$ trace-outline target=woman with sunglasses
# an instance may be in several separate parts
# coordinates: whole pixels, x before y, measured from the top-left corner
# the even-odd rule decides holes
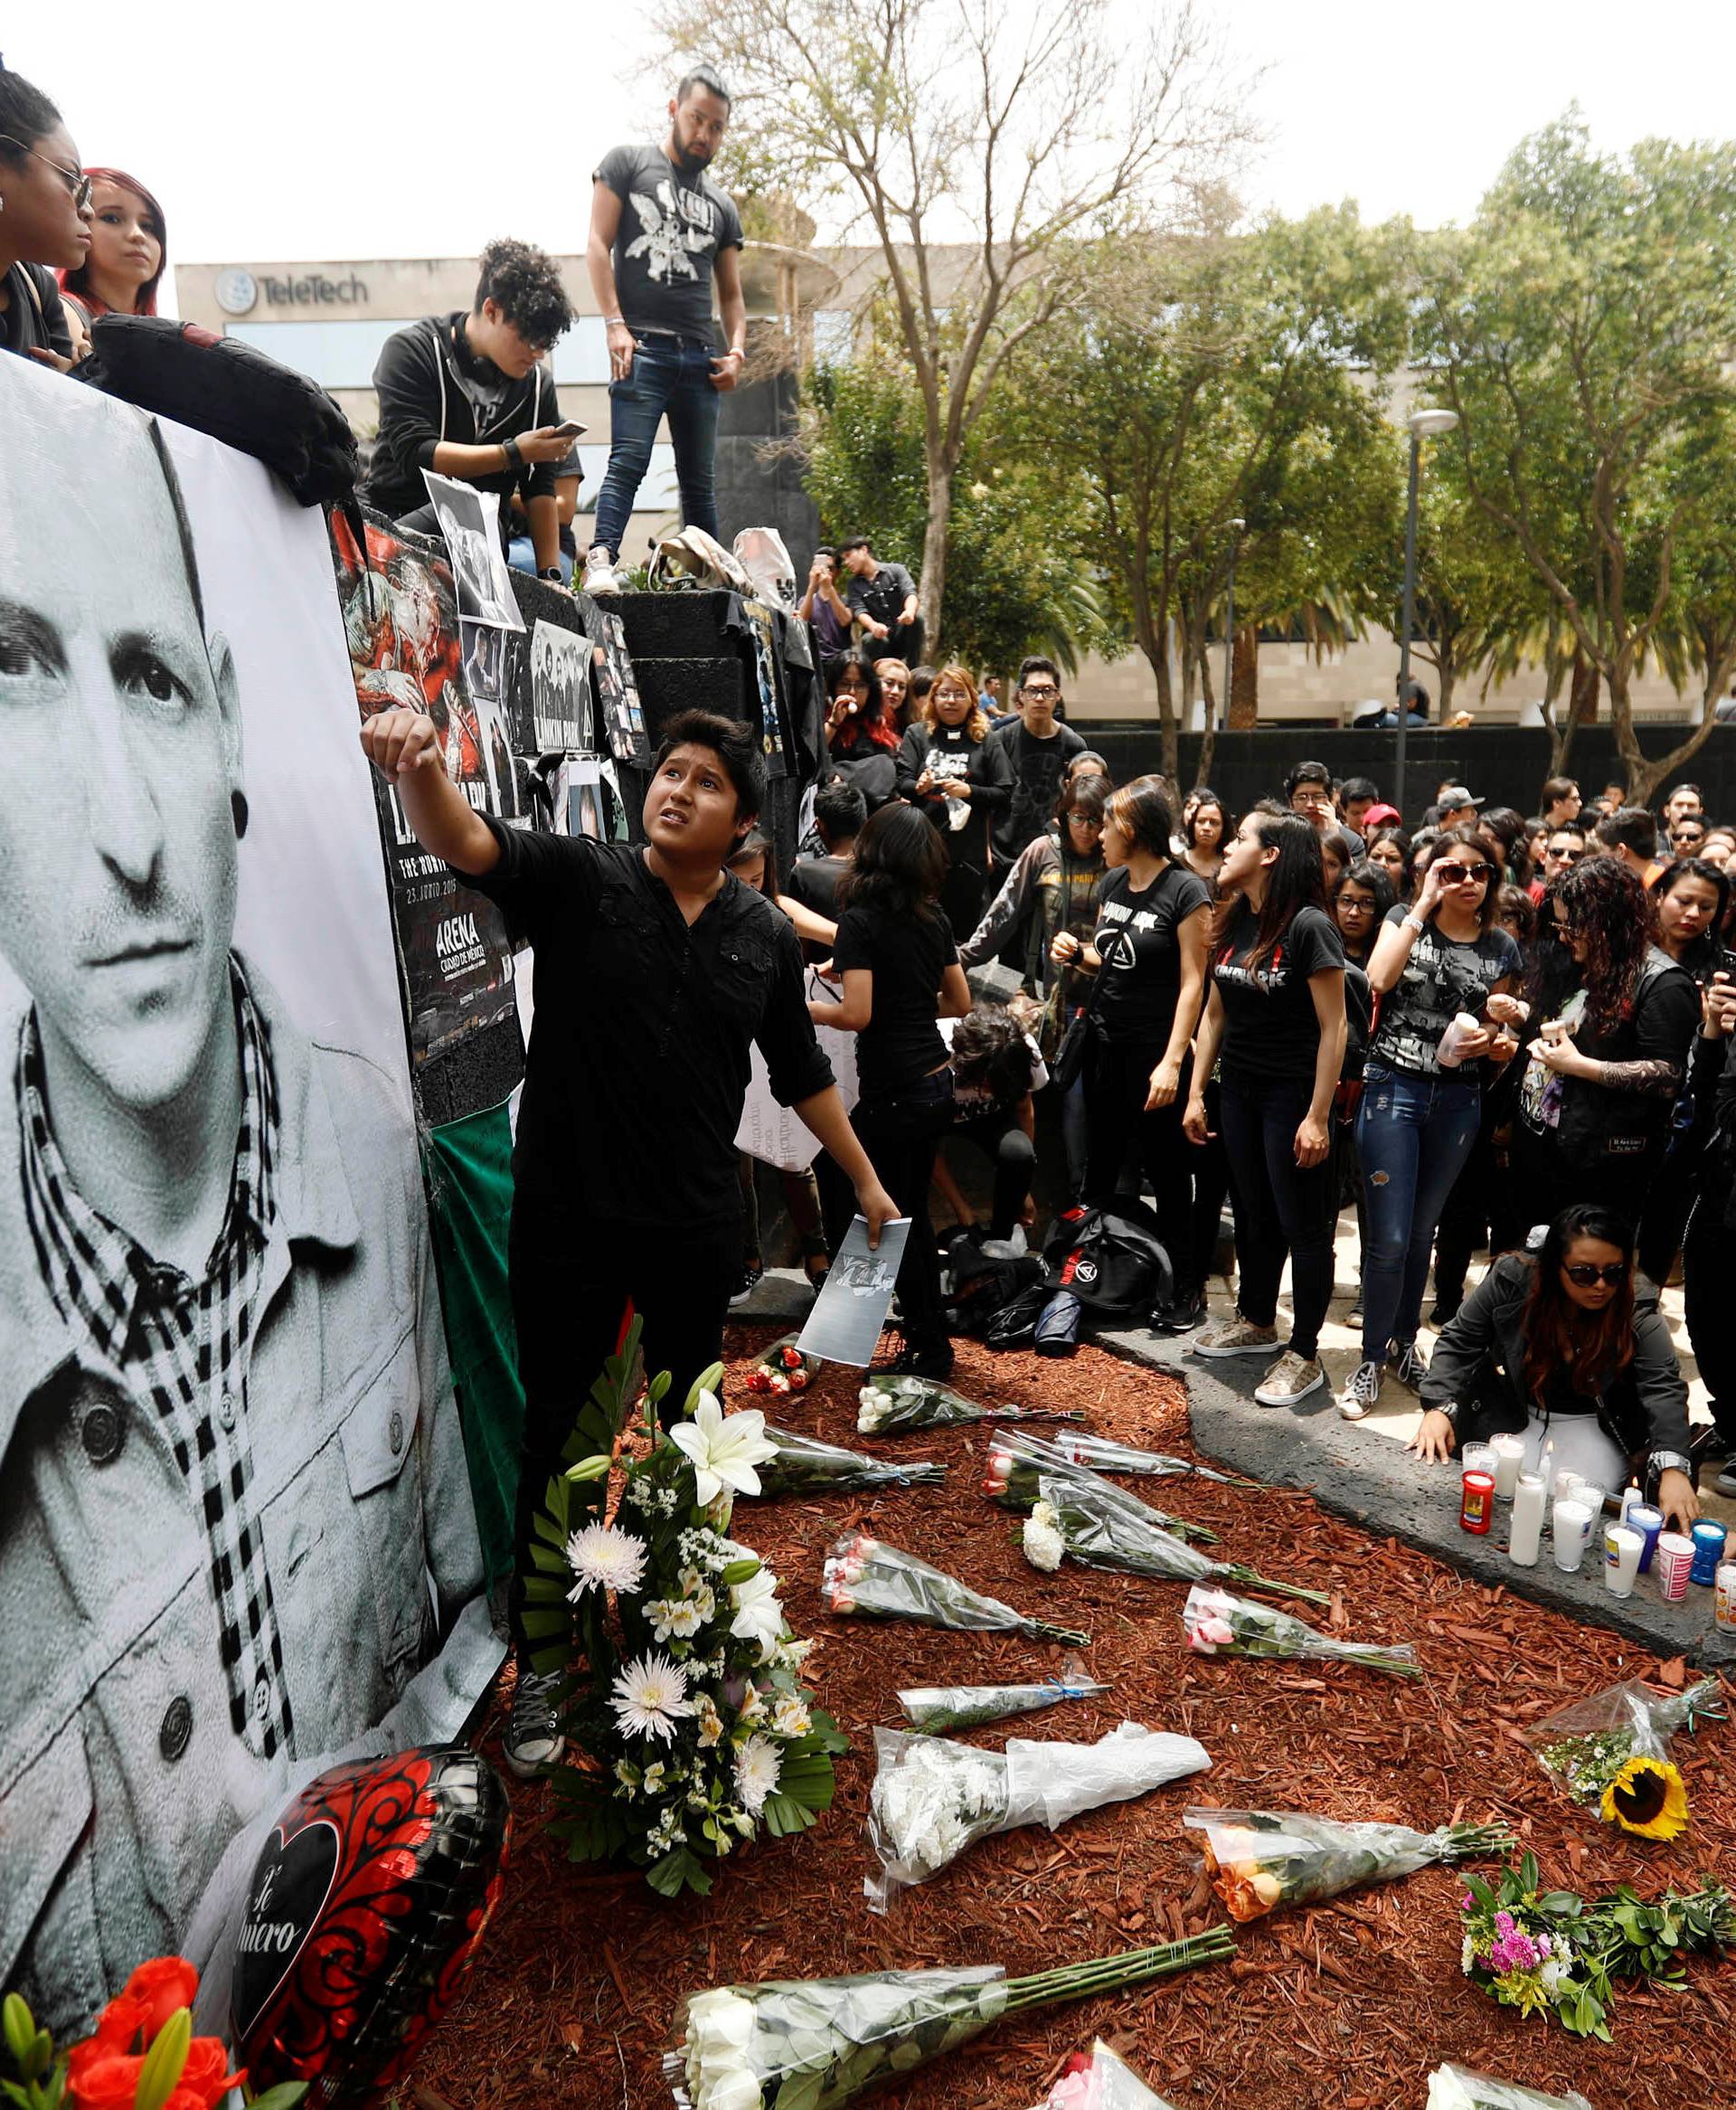
[[[1701,999],[1692,977],[1656,945],[1654,907],[1637,870],[1611,855],[1587,858],[1551,886],[1543,913],[1557,924],[1558,945],[1540,944],[1533,976],[1533,1036],[1519,1089],[1514,1142],[1519,1190],[1536,1220],[1550,1218],[1572,1201],[1597,1200],[1635,1224],[1665,1155],[1693,1037],[1701,1021]],[[1572,977],[1563,995],[1554,976],[1562,951]]]
[[[20,75],[0,68],[0,348],[67,372],[85,341],[81,328],[76,340],[61,297],[54,269],[75,270],[84,263],[91,244],[91,183],[80,166],[79,153],[52,101]]]
[[[1419,856],[1420,875],[1415,907],[1390,909],[1370,958],[1368,976],[1382,1005],[1367,1055],[1355,1136],[1364,1187],[1365,1236],[1363,1255],[1363,1358],[1338,1397],[1341,1416],[1360,1420],[1377,1404],[1389,1358],[1397,1382],[1415,1391],[1426,1368],[1415,1344],[1434,1236],[1444,1206],[1477,1137],[1486,1074],[1516,1054],[1517,1038],[1503,1030],[1519,1016],[1511,992],[1521,968],[1518,949],[1495,922],[1497,868],[1475,828],[1444,830]],[[1477,1022],[1467,1034],[1456,1024],[1465,1015]]]
[[[1632,1235],[1626,1219],[1591,1202],[1570,1206],[1550,1224],[1535,1254],[1512,1253],[1498,1258],[1441,1335],[1422,1386],[1424,1416],[1410,1447],[1424,1461],[1445,1462],[1466,1443],[1501,1432],[1525,1435],[1524,1471],[1537,1470],[1547,1452],[1552,1471],[1569,1468],[1613,1495],[1636,1473],[1671,1528],[1685,1531],[1699,1512],[1689,1456],[1687,1391],[1656,1292],[1636,1270]]]

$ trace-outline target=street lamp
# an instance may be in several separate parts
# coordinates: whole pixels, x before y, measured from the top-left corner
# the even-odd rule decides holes
[[[1457,412],[1441,408],[1420,408],[1411,412],[1407,421],[1410,434],[1408,500],[1397,721],[1397,739],[1393,802],[1402,823],[1407,731],[1410,710],[1410,653],[1414,618],[1416,543],[1420,445],[1423,439],[1441,436],[1455,430],[1459,421]]]
[[[1229,730],[1233,669],[1235,568],[1240,539],[1248,525],[1245,518],[1237,516],[1228,522],[1231,536],[1229,560],[1224,652],[1223,699],[1221,721],[1222,730]]]

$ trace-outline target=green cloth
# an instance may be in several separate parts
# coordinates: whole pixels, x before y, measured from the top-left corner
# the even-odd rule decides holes
[[[513,1197],[509,1109],[504,1104],[425,1132],[425,1175],[448,1348],[490,1599],[500,1602],[513,1568],[513,1523],[524,1414],[507,1273],[508,1231]]]

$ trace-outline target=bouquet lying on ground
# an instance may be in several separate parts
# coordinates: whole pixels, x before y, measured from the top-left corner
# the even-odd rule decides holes
[[[869,1377],[859,1391],[858,1433],[889,1434],[931,1427],[955,1425],[987,1419],[1079,1419],[1078,1410],[1029,1410],[1005,1404],[993,1408],[981,1407],[943,1384],[910,1376],[882,1373]]]
[[[1133,1476],[1156,1477],[1192,1476],[1246,1490],[1266,1491],[1263,1483],[1228,1473],[1175,1456],[1140,1449],[1082,1431],[1068,1429],[1056,1432],[1054,1448],[1071,1462],[1102,1472]]]
[[[1080,1659],[1070,1656],[1059,1674],[1038,1683],[990,1686],[966,1686],[900,1689],[896,1696],[905,1717],[918,1732],[933,1736],[979,1726],[995,1720],[1042,1710],[1068,1698],[1093,1696],[1109,1688],[1086,1675]]]
[[[991,1433],[984,1471],[983,1491],[1004,1507],[1028,1512],[1041,1497],[1041,1480],[1045,1473],[1105,1490],[1107,1497],[1130,1506],[1127,1513],[1153,1520],[1179,1538],[1215,1542],[1218,1534],[1211,1528],[1172,1517],[1140,1502],[1091,1469],[1071,1459],[1062,1446],[1025,1432],[997,1430]]]
[[[1210,1767],[1210,1755],[1197,1741],[1126,1722],[1094,1744],[1009,1739],[1005,1754],[883,1728],[874,1731],[877,1768],[871,1798],[867,1837],[878,1868],[864,1882],[864,1894],[880,1912],[899,1889],[927,1882],[977,1840],[1034,1823],[1052,1830],[1084,1812],[1145,1794],[1156,1787]]]
[[[1389,1646],[1343,1641],[1318,1632],[1293,1615],[1237,1598],[1227,1592],[1196,1585],[1190,1593],[1183,1614],[1187,1643],[1197,1651],[1283,1659],[1309,1658],[1355,1662],[1400,1677],[1416,1679],[1423,1675],[1410,1643]]]
[[[1690,1893],[1668,1892],[1655,1903],[1646,1904],[1627,1886],[1594,1903],[1564,1890],[1539,1894],[1537,1860],[1529,1852],[1492,1888],[1473,1875],[1465,1877],[1462,1968],[1473,1982],[1501,2004],[1515,2007],[1524,2014],[1553,2015],[1571,2033],[1613,2040],[1608,2018],[1615,1980],[1637,1979],[1673,1987],[1685,1983],[1682,1960],[1693,1953],[1716,1953],[1736,1945],[1736,1899],[1716,1883]]]
[[[1247,1923],[1286,1905],[1306,1905],[1329,1898],[1363,1883],[1400,1878],[1430,1864],[1509,1852],[1517,1842],[1505,1824],[1452,1824],[1425,1834],[1402,1825],[1377,1822],[1343,1822],[1304,1813],[1194,1807],[1184,1812],[1184,1824],[1204,1834],[1204,1860],[1213,1888],[1234,1921]]]
[[[1549,2095],[1448,2063],[1439,2067],[1429,2077],[1425,2110],[1592,2110],[1592,2106],[1575,2091],[1564,2096]]]
[[[1073,2053],[1038,2110],[1173,2110],[1171,2106],[1141,2082],[1122,2060],[1099,2039],[1090,2054]]]
[[[820,1358],[804,1355],[796,1344],[797,1337],[793,1333],[773,1344],[762,1353],[746,1377],[745,1388],[750,1392],[782,1397],[805,1392],[822,1367]]]
[[[768,1425],[764,1436],[774,1451],[757,1466],[763,1497],[831,1491],[856,1491],[889,1485],[938,1484],[945,1481],[947,1465],[935,1462],[879,1459]]]
[[[1040,1497],[1024,1528],[1024,1550],[1032,1566],[1052,1573],[1065,1554],[1088,1565],[1155,1578],[1199,1582],[1215,1578],[1322,1605],[1331,1603],[1326,1593],[1267,1578],[1244,1565],[1214,1560],[1165,1530],[1156,1512],[1106,1481],[1043,1474],[1040,1481]]]
[[[1604,1819],[1641,1836],[1668,1839],[1676,1836],[1688,1821],[1685,1788],[1671,1757],[1671,1737],[1678,1728],[1692,1732],[1703,1718],[1725,1718],[1719,1679],[1708,1676],[1678,1695],[1655,1695],[1637,1680],[1624,1680],[1555,1713],[1520,1734],[1551,1779],[1578,1801],[1598,1809]]]
[[[660,1434],[655,1415],[669,1385],[665,1373],[646,1386],[649,1453],[624,1461],[625,1487],[615,1522],[602,1521],[602,1497],[627,1408],[638,1391],[638,1321],[588,1399],[534,1522],[524,1621],[536,1671],[565,1673],[581,1651],[588,1672],[567,1679],[561,1705],[566,1736],[596,1763],[591,1772],[557,1765],[549,1774],[560,1812],[550,1825],[574,1859],[626,1858],[665,1896],[711,1889],[714,1863],[763,1831],[780,1837],[807,1828],[833,1799],[833,1754],[848,1746],[800,1679],[811,1642],[795,1641],[785,1618],[777,1578],[750,1548],[727,1536],[735,1496],[759,1492],[758,1465],[774,1455],[758,1410],[726,1416],[712,1390],[722,1367],[703,1374],[688,1397],[689,1417]]]
[[[1089,1633],[1024,1615],[909,1553],[858,1531],[841,1538],[826,1553],[823,1567],[822,1603],[834,1613],[879,1618],[905,1619],[957,1631],[1018,1632],[1033,1639],[1080,1646],[1089,1642]]]
[[[664,2073],[679,2110],[834,2110],[881,2082],[894,2079],[967,2042],[1000,2020],[1043,2005],[1107,1993],[1235,1954],[1229,1929],[1216,1926],[1202,1935],[1007,1980],[1001,1966],[888,1972],[845,1977],[731,1985],[688,1998],[677,2011],[674,2046],[665,2054]]]

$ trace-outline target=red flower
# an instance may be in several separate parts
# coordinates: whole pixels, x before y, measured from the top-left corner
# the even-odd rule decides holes
[[[138,1965],[129,1978],[121,1997],[145,2002],[148,2012],[145,2026],[147,2040],[153,2040],[174,2013],[193,2004],[198,1987],[198,1973],[184,1958],[170,1955],[152,1959]]]
[[[67,2097],[81,2110],[132,2110],[143,2057],[109,2048],[98,2038],[86,2040],[73,2047],[68,2055]]]
[[[125,2051],[133,2048],[148,2022],[150,2011],[147,2002],[124,1992],[110,2001],[99,2017],[94,2042],[112,2050]]]
[[[231,2090],[241,2086],[245,2071],[230,2071],[227,2054],[222,2040],[214,2037],[200,2037],[193,2039],[184,2067],[176,2086],[169,2097],[165,2110],[215,2110]]]
[[[146,1961],[135,1970],[122,1992],[108,2003],[99,2019],[95,2036],[71,2048],[68,2055],[67,2097],[80,2110],[132,2110],[145,2052],[175,2014],[192,2004],[198,1989],[197,1971],[182,1957],[165,1956]],[[244,2075],[230,2070],[223,2041],[214,2037],[192,2038],[183,2070],[164,2110],[217,2110]]]

